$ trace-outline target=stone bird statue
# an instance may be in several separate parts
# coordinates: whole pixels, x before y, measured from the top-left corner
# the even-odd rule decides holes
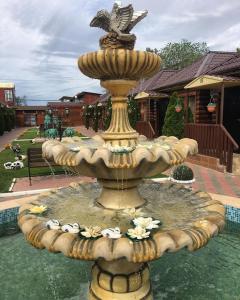
[[[129,42],[134,42],[136,38],[134,34],[130,34],[130,32],[136,24],[140,21],[147,15],[148,11],[144,10],[145,11],[138,11],[134,12],[134,10],[131,4],[121,8],[120,1],[116,1],[113,6],[111,13],[105,10],[100,10],[97,14],[93,19],[90,24],[91,27],[99,27],[109,33],[113,33],[117,34],[117,39],[122,41]]]

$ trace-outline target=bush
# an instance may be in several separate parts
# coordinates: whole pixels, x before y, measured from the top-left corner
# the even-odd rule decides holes
[[[11,120],[10,111],[7,109],[5,109],[4,116],[4,130],[7,131],[11,131],[12,127],[11,124]]]
[[[63,133],[63,137],[74,137],[72,136],[76,135],[76,130],[73,128],[68,127],[68,128],[65,129]]]
[[[58,132],[56,128],[53,128],[45,130],[45,135],[46,137],[54,139],[58,137]]]
[[[191,180],[195,177],[194,176],[192,169],[185,165],[180,165],[174,169],[172,174],[172,178],[176,180],[187,181]]]
[[[133,129],[137,128],[136,127],[136,123],[140,120],[140,113],[139,108],[136,101],[131,95],[128,100],[128,115],[130,124]]]
[[[176,92],[175,92],[171,95],[165,116],[163,129],[162,131],[163,135],[170,136],[175,136],[179,139],[183,137],[184,133],[184,111],[183,109],[179,112],[175,112],[175,107],[177,103],[181,105],[183,107],[183,103],[182,102],[178,97],[178,96]]]
[[[0,136],[4,134],[5,129],[4,118],[4,113],[2,108],[0,108]]]

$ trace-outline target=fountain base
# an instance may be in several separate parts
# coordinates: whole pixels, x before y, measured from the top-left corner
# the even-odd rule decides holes
[[[107,209],[111,209],[115,210],[133,208],[138,208],[145,204],[145,200],[140,195],[137,187],[140,183],[142,179],[137,179],[124,181],[108,180],[98,179],[98,181],[102,187],[102,191],[99,198],[97,199],[97,203],[103,207]]]
[[[123,258],[115,261],[108,262],[102,259],[97,260],[94,265],[92,269],[92,281],[89,290],[89,300],[142,300],[140,299],[149,300],[153,300],[151,288],[149,268],[147,263],[132,263],[127,261],[127,260]]]

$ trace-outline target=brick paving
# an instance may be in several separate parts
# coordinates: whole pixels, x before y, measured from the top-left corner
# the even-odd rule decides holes
[[[96,132],[91,128],[88,129],[84,126],[76,126],[75,129],[83,135],[89,137],[94,137],[92,136],[100,134],[103,132],[100,130],[97,132]]]
[[[9,132],[5,132],[3,136],[0,137],[0,153],[3,149],[4,151],[5,145],[10,143],[19,136],[25,131],[29,128],[22,127],[20,128],[16,128],[12,130]]]
[[[212,193],[226,195],[233,197],[239,197],[240,199],[240,176],[237,176],[226,173],[219,172],[208,168],[197,165],[192,165],[194,164],[187,163],[187,165],[193,169],[194,174],[196,181],[193,185],[193,188],[201,190]]]
[[[48,176],[38,176],[32,177],[32,183],[31,187],[29,184],[29,180],[27,177],[21,178],[17,178],[17,180],[13,188],[13,192],[44,189],[51,188],[67,187],[70,183],[79,181],[83,180],[85,181],[92,182],[96,179],[90,177],[80,176],[60,175],[50,175]]]

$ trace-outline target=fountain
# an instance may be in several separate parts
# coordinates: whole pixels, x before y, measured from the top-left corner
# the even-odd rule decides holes
[[[101,85],[110,92],[112,101],[112,118],[109,128],[100,136],[96,136],[90,141],[82,141],[79,137],[63,138],[62,142],[54,140],[43,143],[43,155],[47,158],[53,158],[57,164],[67,167],[80,174],[97,178],[97,183],[77,182],[67,187],[41,194],[32,202],[21,207],[18,220],[19,225],[27,240],[35,247],[41,249],[45,248],[52,252],[62,252],[65,256],[77,259],[94,261],[92,269],[92,278],[89,289],[89,299],[125,299],[153,299],[152,295],[148,262],[159,258],[166,252],[175,252],[185,247],[192,251],[202,247],[224,227],[224,207],[217,201],[213,201],[208,194],[198,191],[194,192],[173,183],[157,184],[143,178],[155,175],[183,162],[189,154],[197,154],[197,143],[193,140],[162,136],[150,142],[140,135],[130,126],[127,109],[127,96],[130,90],[135,87],[139,79],[152,76],[159,70],[161,58],[154,53],[133,50],[136,37],[129,31],[147,15],[147,11],[134,12],[132,4],[122,8],[118,1],[114,4],[111,14],[104,10],[99,12],[89,25],[102,28],[108,33],[100,41],[101,50],[83,55],[79,58],[78,65],[83,74],[101,81]]]

